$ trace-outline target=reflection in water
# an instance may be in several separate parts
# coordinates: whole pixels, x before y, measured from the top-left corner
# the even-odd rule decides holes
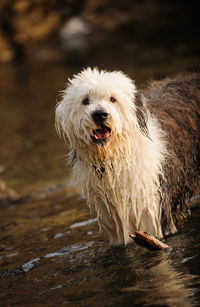
[[[95,219],[91,219],[84,221],[72,224],[70,227],[71,228],[81,227],[89,225],[97,221],[97,218],[93,218]]]
[[[50,253],[44,256],[44,258],[49,258],[58,256],[67,255],[69,254],[77,251],[81,251],[90,247],[95,243],[93,242],[89,242],[87,243],[79,243],[69,246],[63,248],[58,251]]]
[[[40,259],[41,258],[37,258],[33,259],[23,265],[22,265],[21,269],[22,267],[23,272],[27,272],[32,269],[35,265]]]
[[[46,255],[45,256],[36,258],[29,261],[21,266],[20,269],[25,273],[29,271],[34,268],[34,267],[41,259],[46,258],[51,258],[59,256],[65,256],[74,252],[81,251],[90,247],[95,243],[93,242],[89,242],[85,243],[79,243],[65,247],[61,249],[58,251],[49,253]],[[13,256],[16,255],[18,254],[13,254]],[[9,254],[8,256],[10,256]]]
[[[137,278],[134,285],[120,289],[123,293],[129,296],[136,296],[135,301],[136,304],[149,305],[154,305],[154,304],[162,306],[162,305],[171,306],[193,306],[191,297],[192,297],[195,291],[189,287],[194,281],[196,276],[182,273],[176,271],[171,264],[168,255],[163,253],[163,254],[156,258],[156,264],[150,266],[145,263],[138,268],[135,269],[135,273]]]

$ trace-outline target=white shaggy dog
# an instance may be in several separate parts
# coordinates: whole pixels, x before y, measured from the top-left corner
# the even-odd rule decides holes
[[[88,68],[74,77],[69,83],[56,110],[56,126],[59,133],[65,140],[68,145],[68,158],[72,169],[73,181],[87,198],[89,207],[92,214],[96,214],[100,228],[106,232],[112,245],[126,244],[130,241],[128,233],[137,230],[146,231],[160,238],[164,235],[176,232],[181,218],[187,210],[185,200],[190,198],[198,182],[200,145],[199,138],[199,124],[200,120],[199,105],[200,90],[199,83],[199,76],[195,74],[189,75],[180,75],[173,79],[166,79],[162,82],[154,84],[151,88],[147,90],[146,97],[137,91],[132,80],[120,71],[108,72]],[[192,91],[193,98],[187,96]],[[184,141],[187,143],[183,149]],[[190,158],[189,164],[186,159]]]

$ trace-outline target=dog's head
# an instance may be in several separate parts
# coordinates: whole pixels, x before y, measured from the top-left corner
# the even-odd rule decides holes
[[[136,91],[135,86],[131,79],[121,72],[117,71],[111,72],[101,71],[89,68],[76,75],[70,80],[66,89],[63,93],[61,102],[57,105],[56,114],[56,125],[58,132],[71,144],[71,149],[75,149],[77,144],[81,144],[84,146],[99,146],[105,147],[112,143],[117,136],[119,137],[127,133],[127,131],[132,129],[132,125],[134,125],[142,130],[146,125],[144,113],[141,108],[143,104],[138,93]]]

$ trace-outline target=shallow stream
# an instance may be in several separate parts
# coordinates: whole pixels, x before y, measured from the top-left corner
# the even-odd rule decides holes
[[[0,205],[0,306],[57,306],[62,305],[77,306],[200,306],[200,211],[196,210],[189,218],[182,232],[167,239],[166,243],[172,246],[172,251],[150,251],[133,243],[125,247],[112,249],[108,246],[106,237],[98,232],[97,221],[89,216],[85,201],[69,183],[69,172],[66,168],[64,146],[55,133],[54,124],[54,109],[59,90],[63,89],[68,77],[81,68],[79,64],[74,65],[53,63],[39,64],[28,63],[21,65],[3,65],[0,70],[1,94],[0,99],[1,109],[0,120],[1,128],[0,151],[0,174],[2,179],[22,197],[21,201]],[[124,70],[137,80],[137,84],[143,86],[148,78],[161,77],[181,70],[194,68],[196,58],[188,56],[168,57],[160,51],[152,50],[152,62],[148,62],[148,51],[136,58],[130,56],[127,48],[126,64],[117,62],[120,57],[109,57],[92,59],[85,64],[96,65],[103,63],[103,68]]]

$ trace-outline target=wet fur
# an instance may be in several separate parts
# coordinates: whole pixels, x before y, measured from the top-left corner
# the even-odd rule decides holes
[[[111,244],[125,244],[129,241],[128,232],[136,230],[147,231],[158,237],[176,232],[182,218],[187,212],[187,201],[193,194],[198,184],[200,172],[199,158],[200,148],[200,77],[196,74],[185,74],[151,84],[148,89],[142,92],[137,91],[132,80],[120,72],[108,72],[88,69],[75,76],[69,83],[56,110],[56,124],[59,134],[64,137],[68,146],[68,159],[72,169],[73,181],[86,196],[91,213],[97,216],[100,228],[106,232]],[[91,139],[91,132],[95,125],[91,118],[91,114],[100,104],[110,113],[108,124],[112,129],[112,137],[105,145],[94,145]],[[86,95],[91,95],[93,102],[89,109],[82,106],[81,101]],[[112,105],[107,102],[110,96],[117,97],[117,104]]]
[[[200,75],[193,73],[185,73],[177,75],[173,78],[167,78],[161,81],[153,82],[150,86],[144,93],[149,102],[148,106],[151,113],[156,115],[160,123],[162,130],[166,132],[165,140],[167,144],[167,148],[168,154],[166,163],[163,166],[165,177],[164,181],[161,177],[162,195],[161,201],[162,211],[162,226],[164,235],[170,234],[173,229],[179,228],[181,221],[186,215],[188,210],[187,206],[187,202],[193,195],[199,183],[200,175]]]

